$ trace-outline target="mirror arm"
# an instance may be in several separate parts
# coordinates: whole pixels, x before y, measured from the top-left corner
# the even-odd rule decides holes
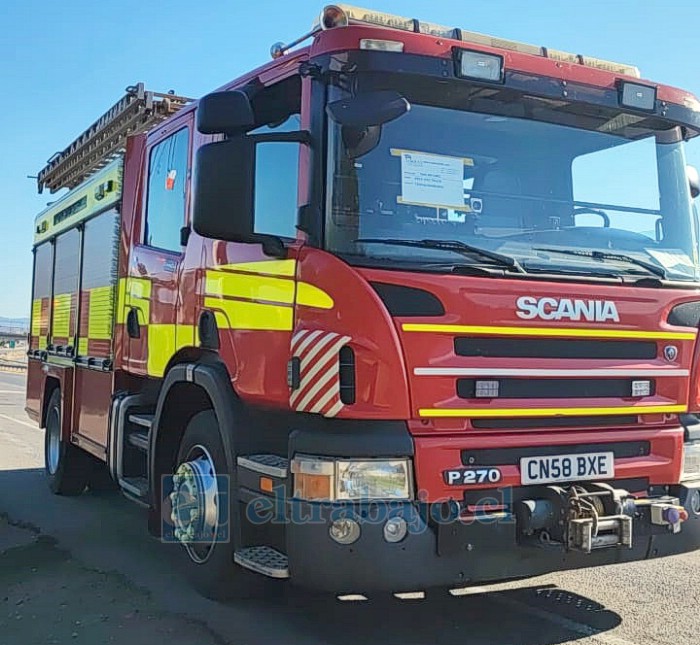
[[[260,244],[265,255],[281,259],[285,259],[287,256],[287,248],[283,240],[278,236],[267,234],[253,234],[244,242],[250,244]]]
[[[253,134],[247,135],[249,139],[255,143],[274,142],[296,142],[309,145],[312,143],[312,137],[310,132],[306,130],[300,130],[302,131]]]

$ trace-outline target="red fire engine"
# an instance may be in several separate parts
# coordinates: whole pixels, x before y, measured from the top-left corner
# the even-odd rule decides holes
[[[136,87],[40,171],[39,190],[71,189],[36,218],[27,411],[46,431],[46,472],[56,494],[73,495],[115,482],[127,497],[149,509],[149,530],[181,548],[183,563],[199,590],[211,597],[224,597],[265,576],[333,592],[400,591],[504,579],[684,552],[700,546],[699,221],[693,204],[700,182],[684,157],[684,143],[700,133],[700,102],[684,91],[640,79],[635,67],[342,5],[326,6],[315,29],[292,44],[273,46],[273,61],[197,101]]]

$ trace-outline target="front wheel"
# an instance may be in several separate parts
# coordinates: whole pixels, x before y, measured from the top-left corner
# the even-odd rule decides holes
[[[54,494],[68,496],[73,496],[81,494],[87,485],[91,467],[90,456],[80,449],[64,440],[62,436],[62,415],[60,389],[55,389],[50,397],[47,410],[45,436],[45,466],[49,487]]]
[[[225,600],[241,595],[249,575],[233,563],[233,544],[230,521],[233,504],[229,475],[232,469],[227,460],[215,413],[211,409],[193,416],[186,428],[180,446],[170,494],[172,537],[181,544],[186,574],[192,585],[205,597],[215,600]]]

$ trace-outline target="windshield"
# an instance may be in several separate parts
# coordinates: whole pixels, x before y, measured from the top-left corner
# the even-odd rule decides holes
[[[465,245],[511,257],[528,273],[579,273],[583,275],[654,275],[676,280],[696,280],[698,259],[695,218],[688,184],[681,130],[656,117],[635,116],[615,110],[519,96],[510,105],[485,99],[466,101],[471,110],[414,103],[407,114],[381,127],[349,128],[330,121],[330,164],[326,234],[326,247],[354,262],[446,269],[461,265],[493,266],[494,261],[486,255],[467,251]]]

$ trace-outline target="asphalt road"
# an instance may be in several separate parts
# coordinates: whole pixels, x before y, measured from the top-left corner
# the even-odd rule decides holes
[[[0,373],[0,644],[113,642],[131,645],[168,641],[170,645],[326,643],[336,645],[434,645],[546,645],[575,643],[581,645],[696,645],[700,640],[700,552],[661,560],[545,576],[518,583],[470,589],[458,596],[438,592],[419,599],[378,598],[357,602],[344,602],[291,590],[272,598],[220,604],[205,600],[190,590],[181,578],[171,551],[147,535],[145,512],[122,498],[118,493],[65,498],[50,495],[43,476],[43,433],[24,415],[23,375]]]

